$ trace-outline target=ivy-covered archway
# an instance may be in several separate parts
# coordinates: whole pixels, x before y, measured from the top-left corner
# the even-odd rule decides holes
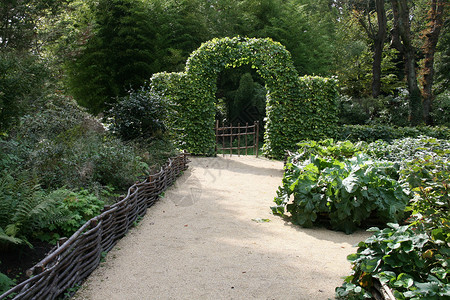
[[[158,73],[153,76],[151,82],[153,89],[171,99],[174,104],[173,125],[178,131],[179,136],[183,142],[182,148],[194,154],[209,155],[213,153],[215,145],[214,123],[215,113],[215,95],[217,88],[217,79],[220,72],[228,68],[234,68],[249,64],[255,69],[265,82],[267,93],[266,118],[264,141],[264,152],[266,156],[278,158],[283,157],[285,150],[294,148],[296,143],[303,139],[315,139],[333,135],[337,122],[337,87],[335,80],[318,77],[299,77],[293,65],[290,54],[283,45],[268,38],[264,39],[235,37],[231,38],[213,39],[201,45],[187,60],[185,72],[179,73]]]

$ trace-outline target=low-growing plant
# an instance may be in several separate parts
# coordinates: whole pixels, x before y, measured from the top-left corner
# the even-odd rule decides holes
[[[303,158],[305,151],[290,158],[286,166],[282,185],[277,192],[277,196],[274,201],[277,205],[271,208],[274,213],[283,214],[285,209],[290,213],[293,221],[304,227],[311,227],[317,219],[319,213],[329,215],[332,227],[337,230],[341,230],[350,233],[356,230],[361,223],[374,215],[383,222],[396,221],[400,220],[409,198],[407,194],[408,192],[398,181],[398,166],[392,163],[384,161],[375,161],[366,155],[360,154],[352,158],[342,158],[336,159],[327,155],[322,157],[310,154],[308,160],[299,160],[298,156]],[[291,198],[293,194],[293,202],[289,203]],[[333,148],[328,152],[333,154]]]
[[[17,179],[6,173],[2,173],[0,179],[0,248],[7,248],[13,245],[25,244],[32,248],[31,240],[36,237],[36,232],[53,223],[57,223],[65,217],[63,213],[58,207],[59,202],[61,199],[59,194],[54,192],[46,193],[40,186],[36,178],[21,176]]]
[[[14,280],[13,280],[6,275],[0,272],[0,295],[1,295],[15,285],[15,284]],[[1,265],[1,261],[0,263]]]
[[[51,241],[56,238],[62,236],[69,237],[90,219],[98,215],[104,207],[104,202],[95,195],[86,190],[82,190],[75,192],[65,189],[59,189],[53,193],[60,195],[58,196],[63,200],[58,203],[58,209],[62,211],[66,215],[71,216],[62,222],[51,224],[42,231],[38,237],[44,240],[49,240]]]
[[[295,155],[295,160],[308,159],[310,155],[316,155],[322,157],[328,157],[336,159],[341,160],[345,158],[351,158],[357,154],[362,153],[367,148],[367,144],[363,142],[353,143],[349,141],[335,141],[332,139],[325,139],[327,140],[315,141],[307,141],[301,142],[297,144],[297,155]]]
[[[346,278],[343,286],[336,288],[336,298],[341,299],[361,299],[370,298],[370,293],[375,279],[393,288],[396,299],[443,299],[450,296],[449,268],[450,254],[449,240],[441,240],[442,236],[438,234],[429,234],[411,225],[400,226],[396,224],[388,224],[387,228],[383,229],[375,228],[368,229],[375,233],[363,242],[358,243],[358,253],[349,255],[347,259],[353,263],[353,273]]]
[[[450,170],[449,158],[450,148],[447,140],[439,140],[432,138],[407,138],[390,143],[378,142],[370,144],[365,151],[375,157],[386,158],[400,162],[399,179],[410,187],[411,192],[409,204],[405,210],[411,215],[408,219],[409,225],[401,226],[391,223],[388,228],[383,229],[373,228],[374,235],[359,244],[358,252],[348,257],[353,265],[353,273],[347,278],[342,286],[336,289],[336,297],[346,299],[360,299],[369,298],[374,280],[378,280],[387,285],[394,291],[394,296],[398,299],[442,299],[450,297],[449,267],[450,259],[450,201],[449,192]]]
[[[354,142],[359,141],[373,142],[378,140],[382,140],[390,142],[396,139],[400,139],[409,137],[414,138],[421,136],[427,136],[446,140],[450,139],[450,129],[444,126],[438,127],[430,127],[426,126],[420,127],[396,127],[383,124],[377,125],[343,125],[336,136],[336,140],[349,140]]]
[[[449,140],[441,140],[436,138],[420,136],[416,138],[406,138],[398,139],[388,142],[379,140],[371,143],[365,147],[364,152],[377,159],[380,159],[399,162],[403,162],[404,169],[409,169],[413,164],[409,167],[404,164],[406,163],[419,158],[430,157],[437,157],[435,156],[450,158],[450,144]],[[420,164],[417,164],[419,168],[420,170]]]
[[[406,168],[402,172],[402,176],[404,176],[411,186],[414,196],[411,200],[408,209],[412,215],[411,221],[413,225],[417,227],[431,235],[435,235],[439,233],[441,239],[450,241],[450,167],[449,160],[444,157],[436,156],[425,156],[415,159],[408,163]]]

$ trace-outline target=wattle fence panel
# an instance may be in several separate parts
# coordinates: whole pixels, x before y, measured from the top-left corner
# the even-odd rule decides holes
[[[54,299],[62,295],[69,289],[81,284],[98,266],[104,254],[112,249],[119,239],[123,237],[139,218],[145,215],[148,207],[153,205],[163,191],[173,183],[176,179],[188,166],[187,154],[183,153],[174,158],[170,158],[157,174],[151,175],[146,181],[135,184],[129,188],[127,196],[113,205],[105,207],[101,214],[91,219],[69,238],[60,241],[47,257],[26,272],[30,279],[19,284],[2,295],[0,295],[0,299]]]

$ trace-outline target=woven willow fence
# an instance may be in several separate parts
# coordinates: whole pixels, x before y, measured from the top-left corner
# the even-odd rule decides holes
[[[170,158],[166,164],[159,173],[150,176],[146,181],[135,184],[129,188],[127,196],[112,206],[106,206],[101,214],[91,219],[69,238],[61,241],[46,258],[27,271],[27,275],[31,277],[0,296],[0,299],[10,298],[15,299],[54,299],[62,294],[68,289],[80,284],[94,271],[101,261],[102,254],[111,250],[118,240],[123,237],[134,224],[137,219],[145,215],[147,208],[153,205],[163,191],[174,182],[177,176],[183,171],[187,169],[188,160],[185,153],[174,158]]]

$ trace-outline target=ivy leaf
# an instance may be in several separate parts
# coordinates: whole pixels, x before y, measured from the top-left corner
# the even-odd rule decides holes
[[[414,282],[413,278],[409,275],[404,273],[401,273],[397,278],[397,280],[393,283],[394,287],[402,287],[407,289],[411,287],[414,283]]]
[[[381,260],[377,257],[371,259],[362,261],[360,267],[363,272],[368,273],[372,273],[377,269],[380,264]]]

